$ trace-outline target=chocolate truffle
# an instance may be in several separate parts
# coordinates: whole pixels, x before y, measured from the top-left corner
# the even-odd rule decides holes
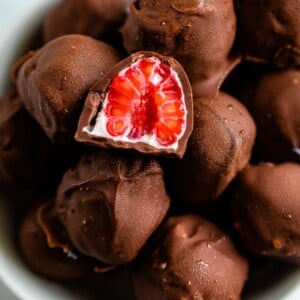
[[[257,124],[257,155],[262,159],[266,161],[282,162],[285,161],[293,161],[300,162],[300,72],[296,70],[288,70],[286,71],[279,71],[267,73],[260,77],[255,84],[251,86],[251,94],[249,95],[248,106]]]
[[[193,101],[190,83],[181,65],[174,58],[162,56],[153,52],[137,52],[122,61],[118,64],[90,89],[79,122],[75,137],[77,141],[98,145],[102,147],[112,147],[132,149],[149,154],[170,154],[182,157],[185,151],[187,142],[193,127]]]
[[[254,122],[247,110],[241,103],[234,98],[224,93],[220,93],[217,98],[194,98],[194,129],[190,138],[186,152],[182,160],[170,160],[166,166],[166,177],[168,190],[173,198],[198,205],[205,205],[213,202],[224,190],[240,170],[242,170],[249,161],[256,132]]]
[[[260,255],[277,257],[284,260],[300,264],[300,165],[295,163],[287,163],[276,165],[269,163],[265,163],[258,166],[249,166],[237,177],[232,205],[234,224],[240,235],[242,240],[247,248],[251,251]]]
[[[235,60],[229,59],[229,53],[231,49],[235,38],[236,26],[236,19],[232,0],[211,0],[207,1],[197,0],[154,0],[142,1],[136,0],[130,7],[130,13],[122,30],[125,48],[131,53],[136,51],[145,50],[149,50],[158,52],[164,55],[171,56],[178,60],[184,67],[189,77],[193,87],[194,97],[212,96],[216,95],[221,83],[235,63]]]
[[[21,102],[16,92],[9,92],[4,98],[0,100],[0,183],[4,185],[12,184],[16,184],[24,186],[33,186],[45,178],[44,174],[48,171],[48,161],[50,154],[51,145],[46,136],[33,119],[28,115]]]
[[[87,35],[98,38],[112,34],[119,28],[125,19],[126,13],[125,11],[126,7],[126,2],[122,0],[61,0],[58,4],[54,6],[52,10],[49,11],[45,19],[43,28],[45,41],[48,41],[59,36],[74,33]]]
[[[57,210],[61,220],[65,226],[72,242],[79,251],[109,264],[121,264],[129,262],[135,258],[141,248],[160,223],[166,214],[169,207],[169,198],[165,190],[162,170],[159,164],[152,158],[142,158],[125,156],[104,150],[92,155],[83,156],[75,168],[68,170],[65,174],[57,192],[56,201]]]
[[[34,209],[26,216],[21,225],[19,235],[21,251],[27,263],[32,270],[52,280],[68,280],[80,278],[93,271],[93,265],[90,258],[85,258],[81,255],[77,253],[68,251],[64,252],[62,248],[56,244],[56,246],[53,245],[50,247],[47,241],[47,236],[43,230],[39,223],[39,213],[40,206]]]
[[[258,61],[269,62],[280,68],[293,67],[300,66],[300,35],[299,31],[300,23],[299,13],[300,9],[300,2],[297,0],[263,0],[235,0],[237,8],[238,23],[238,44],[242,51],[246,56],[246,58]]]
[[[48,43],[41,49],[26,56],[17,67],[16,73],[18,90],[25,107],[39,123],[49,138],[56,143],[67,143],[73,140],[73,136],[76,129],[77,123],[84,99],[89,89],[97,80],[101,78],[106,71],[119,61],[119,54],[110,46],[104,43],[82,35],[66,35],[53,40]]]
[[[136,294],[138,300],[165,299],[163,300],[198,299],[239,299],[248,273],[248,265],[245,259],[241,257],[235,248],[230,238],[213,224],[199,216],[193,215],[184,215],[177,217],[172,217],[167,220],[159,233],[159,237],[155,243],[152,251],[146,255],[137,263],[133,274]]]

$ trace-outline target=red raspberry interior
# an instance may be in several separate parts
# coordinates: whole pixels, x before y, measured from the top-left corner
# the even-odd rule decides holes
[[[106,105],[104,105],[104,113],[107,118],[106,125],[107,132],[113,137],[125,137],[131,140],[139,140],[146,135],[153,137],[159,145],[167,147],[177,142],[185,129],[186,117],[186,110],[184,101],[184,97],[181,84],[177,75],[171,67],[161,61],[156,57],[141,58],[122,71],[113,79],[106,97]]]

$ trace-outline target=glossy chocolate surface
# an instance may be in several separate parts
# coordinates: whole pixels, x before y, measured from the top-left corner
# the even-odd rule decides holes
[[[38,212],[39,208],[34,208],[24,219],[20,228],[19,236],[21,251],[26,262],[34,271],[50,279],[59,281],[64,280],[71,280],[83,277],[93,272],[93,268],[94,266],[89,258],[84,258],[82,255],[73,253],[69,251],[64,252],[63,248],[57,243],[48,243],[49,240],[53,240],[53,236],[47,236],[40,225],[39,220],[40,216]],[[62,232],[56,232],[56,236]]]
[[[239,47],[248,59],[258,61],[270,63],[278,67],[283,68],[291,67],[294,68],[300,66],[300,36],[299,32],[300,20],[299,18],[300,4],[299,0],[292,0],[288,1],[282,0],[235,0],[237,9],[238,23],[238,43]]]
[[[184,215],[169,218],[157,234],[158,238],[154,244],[153,249],[144,256],[142,260],[138,261],[134,270],[134,279],[136,295],[138,300],[163,299],[167,300],[182,299],[240,299],[241,292],[248,273],[248,265],[246,260],[240,256],[230,238],[214,225],[200,216],[192,215]]]
[[[129,262],[134,259],[147,240],[164,218],[170,205],[170,201],[164,186],[162,169],[155,159],[127,156],[103,150],[92,155],[82,157],[76,166],[66,172],[58,189],[56,199],[56,205],[59,216],[67,231],[72,242],[78,250],[85,254],[96,258],[102,262],[110,264],[121,264]]]
[[[248,86],[247,105],[255,120],[257,125],[258,132],[256,145],[257,153],[261,160],[267,161],[280,162],[293,161],[300,162],[300,100],[300,71],[296,70],[287,70],[283,71],[275,71],[266,73],[256,78],[256,82]]]
[[[232,206],[235,227],[240,234],[242,240],[247,248],[254,253],[265,256],[276,257],[283,260],[300,264],[300,188],[299,184],[300,180],[300,168],[299,164],[293,163],[285,163],[277,165],[269,163],[265,163],[258,166],[249,166],[239,175],[235,184],[234,195]]]
[[[73,141],[73,136],[76,129],[77,123],[84,99],[90,87],[109,70],[112,66],[118,62],[120,58],[118,52],[108,45],[104,43],[82,35],[77,35],[73,34],[60,37],[49,42],[43,47],[35,52],[32,52],[23,59],[16,69],[16,80],[19,93],[27,111],[36,119],[47,135],[54,143],[65,144]]]
[[[206,205],[215,201],[217,197],[221,194],[236,175],[249,162],[256,133],[255,124],[247,109],[236,99],[224,93],[220,93],[217,98],[194,98],[194,129],[188,144],[187,150],[182,160],[170,161],[166,167],[166,172],[167,186],[172,198],[198,205]]]
[[[142,50],[155,51],[164,55],[171,56],[178,60],[185,69],[192,84],[194,97],[216,96],[221,83],[236,62],[235,59],[229,58],[231,49],[235,38],[236,26],[236,19],[233,2],[232,0],[208,0],[204,1],[200,0],[178,0],[174,1],[168,0],[151,0],[149,1],[134,1],[130,8],[130,12],[122,31],[125,47],[129,53]]]

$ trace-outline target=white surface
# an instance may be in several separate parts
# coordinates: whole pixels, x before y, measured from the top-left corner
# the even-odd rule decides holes
[[[3,300],[18,300],[18,298],[13,294],[12,293],[1,281],[0,283],[0,299]]]
[[[86,292],[81,292],[66,288],[62,285],[54,284],[40,278],[29,271],[24,265],[15,247],[13,240],[14,236],[8,207],[5,206],[3,199],[0,199],[0,277],[11,289],[16,295],[25,300],[66,300],[70,299],[75,300],[79,299],[89,300],[90,298],[86,296]],[[0,87],[0,95],[2,95],[7,84],[9,70],[12,63],[21,55],[24,44],[36,29],[43,15],[45,10],[51,2],[55,2],[57,0],[0,0]],[[270,288],[266,289],[264,293],[248,299],[255,300],[300,300],[300,269],[281,280],[279,284]],[[1,293],[1,286],[0,288],[0,300],[11,300],[15,298],[5,298],[7,294]],[[275,275],[268,273],[267,277]],[[280,274],[280,269],[276,271]]]

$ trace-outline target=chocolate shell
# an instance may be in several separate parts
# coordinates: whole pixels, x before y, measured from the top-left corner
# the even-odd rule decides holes
[[[300,4],[299,0],[263,0],[235,0],[237,9],[238,23],[238,44],[241,50],[245,55],[247,59],[256,61],[267,62],[281,68],[296,67],[300,67],[300,36],[299,32],[300,20],[299,16]]]
[[[34,208],[25,218],[22,223],[20,229],[19,236],[21,251],[26,262],[31,269],[41,275],[53,280],[71,280],[81,278],[92,272],[94,266],[91,262],[91,258],[84,258],[81,254],[69,252],[64,252],[60,246],[49,247],[47,240],[47,236],[44,232],[38,221],[38,208]]]
[[[300,71],[296,70],[287,70],[285,71],[275,71],[267,73],[260,77],[255,84],[250,86],[249,90],[251,91],[248,102],[248,106],[257,124],[257,154],[262,160],[267,161],[279,162],[290,161],[300,162]]]
[[[54,38],[64,35],[74,33],[88,35],[97,38],[110,35],[115,33],[125,19],[126,13],[126,2],[122,0],[61,0],[58,4],[54,6],[52,10],[49,11],[45,19],[43,28],[44,38],[46,42]]]
[[[254,121],[244,106],[234,98],[224,93],[220,93],[217,98],[194,98],[194,129],[188,144],[187,150],[182,160],[171,160],[167,163],[165,168],[167,185],[168,190],[172,198],[198,205],[206,205],[215,201],[234,178],[238,172],[242,170],[250,160],[251,154],[256,132]]]
[[[134,259],[147,240],[162,221],[168,210],[170,202],[164,186],[162,169],[154,159],[148,158],[128,157],[104,150],[93,155],[83,156],[76,166],[66,172],[58,189],[56,199],[56,205],[58,214],[67,231],[71,241],[80,252],[109,264],[124,264]]]
[[[185,69],[192,84],[194,97],[216,96],[219,88],[222,82],[232,67],[237,63],[236,59],[229,58],[229,54],[235,38],[236,30],[236,18],[234,10],[233,0],[208,0],[204,1],[200,0],[158,0],[142,1],[136,0],[131,4],[129,15],[122,30],[124,45],[128,52],[131,53],[142,50],[155,51],[163,55],[171,56],[178,60]]]
[[[27,113],[22,104],[18,95],[14,92],[9,92],[4,98],[0,100],[0,183],[4,185],[17,184],[20,186],[36,186],[45,178],[44,174],[49,171],[48,161],[50,156],[51,148],[50,142],[36,123]]]
[[[269,163],[265,163],[258,166],[249,166],[239,175],[235,184],[232,206],[234,225],[238,232],[246,248],[252,252],[261,255],[271,257],[275,257],[279,259],[300,264],[300,165],[295,163],[287,163],[276,165]]]
[[[82,35],[66,35],[53,40],[46,44],[43,48],[31,53],[21,60],[16,69],[16,78],[18,90],[25,107],[28,111],[38,122],[52,142],[64,144],[72,141],[84,99],[90,87],[120,59],[119,54],[110,46],[104,43]]]
[[[91,88],[85,102],[84,108],[80,117],[75,138],[78,141],[106,148],[112,147],[136,150],[143,153],[158,155],[174,155],[182,157],[185,151],[187,142],[193,127],[193,106],[192,93],[189,81],[181,65],[173,58],[163,56],[153,52],[137,52],[120,62]],[[111,133],[109,126],[117,128],[118,122],[123,122],[125,128],[121,134]],[[149,64],[151,71],[150,75],[146,71],[138,69],[145,64]],[[117,125],[109,125],[113,121]],[[163,142],[159,139],[162,134]]]
[[[185,215],[169,218],[158,233],[159,238],[155,240],[153,249],[145,254],[136,265],[134,269],[134,283],[136,294],[138,300],[165,299],[163,300],[186,299],[240,299],[241,292],[244,284],[247,278],[248,268],[247,261],[242,257],[238,253],[230,238],[213,224],[199,216],[193,215]]]

